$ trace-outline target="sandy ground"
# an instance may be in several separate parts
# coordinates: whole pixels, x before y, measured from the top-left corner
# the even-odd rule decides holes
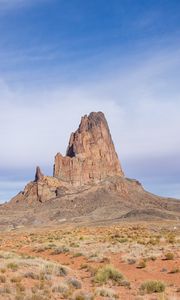
[[[180,234],[179,225],[174,223],[159,223],[155,224],[119,224],[108,226],[94,227],[62,226],[50,228],[38,229],[20,229],[15,231],[3,232],[0,235],[0,299],[14,299],[18,300],[25,299],[35,300],[58,299],[73,299],[77,300],[90,299],[122,299],[175,300],[180,299]],[[123,281],[119,283],[110,278],[105,281],[97,282],[95,280],[98,270],[110,265],[114,269],[123,274]],[[143,283],[150,280],[152,281],[157,280],[165,284],[165,290],[162,292],[149,293],[146,291],[142,291],[141,286]],[[59,275],[55,270],[61,266],[68,272]],[[74,278],[78,283],[71,284]],[[64,284],[64,292],[62,287]]]

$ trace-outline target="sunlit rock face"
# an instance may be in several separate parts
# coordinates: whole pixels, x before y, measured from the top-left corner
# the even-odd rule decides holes
[[[97,183],[109,177],[114,176],[124,176],[111,136],[109,128],[103,112],[92,112],[89,116],[85,115],[81,120],[79,127],[75,132],[71,134],[68,147],[67,149],[66,156],[62,156],[59,152],[55,157],[54,172],[53,176],[65,182],[67,182],[74,186],[81,186],[83,185]]]

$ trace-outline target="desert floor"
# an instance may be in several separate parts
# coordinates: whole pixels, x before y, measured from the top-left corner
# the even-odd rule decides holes
[[[10,229],[0,233],[0,299],[32,300],[65,299],[81,300],[100,299],[123,299],[174,300],[180,299],[180,225],[175,222],[145,222],[143,223],[124,223],[105,226],[82,226],[66,224],[57,227],[37,228],[19,228],[14,230]]]

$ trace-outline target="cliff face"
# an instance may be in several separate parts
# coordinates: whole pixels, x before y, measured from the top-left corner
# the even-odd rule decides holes
[[[108,177],[115,176],[124,176],[123,172],[120,165],[115,149],[111,136],[107,122],[103,113],[101,112],[92,112],[89,116],[85,115],[82,119],[78,129],[73,134],[72,132],[69,142],[65,158],[59,153],[55,156],[54,172],[53,176],[61,180],[69,183],[74,186],[80,186],[88,184],[97,183]]]

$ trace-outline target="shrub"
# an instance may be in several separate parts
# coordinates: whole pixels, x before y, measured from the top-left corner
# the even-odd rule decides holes
[[[18,269],[18,265],[15,263],[12,262],[7,264],[7,268],[12,269],[10,270],[17,271]]]
[[[81,264],[80,267],[80,269],[88,269],[88,264]]]
[[[118,239],[118,242],[120,243],[124,243],[128,242],[128,239],[126,238],[122,238]]]
[[[165,259],[168,260],[173,260],[174,258],[174,254],[170,252],[169,252],[165,254]]]
[[[52,275],[51,274],[53,273],[54,269],[54,265],[50,263],[46,263],[48,264],[45,264],[43,270],[44,274]]]
[[[131,286],[129,281],[127,280],[122,280],[120,284],[120,285],[125,287],[130,288],[130,286]]]
[[[57,266],[55,270],[56,277],[57,276],[67,276],[68,272],[67,268],[66,268],[62,266]]]
[[[95,292],[96,297],[97,296],[108,297],[113,298],[117,298],[118,296],[116,292],[112,289],[104,287],[100,287],[102,288],[97,288]]]
[[[165,284],[163,282],[159,281],[147,281],[143,283],[142,283],[140,287],[140,290],[145,293],[151,294],[152,293],[160,293],[165,291]]]
[[[149,239],[148,244],[155,246],[156,245],[159,243],[159,239],[157,237],[155,238],[150,238],[150,241]]]
[[[65,283],[59,283],[58,285],[54,285],[52,289],[52,292],[57,293],[64,293],[68,291],[69,289],[68,285]]]
[[[72,299],[75,300],[93,300],[94,298],[92,294],[90,293],[88,293],[84,291],[78,291],[80,292],[75,292],[73,295]]]
[[[83,254],[79,252],[78,253],[74,253],[73,257],[75,258],[78,257],[83,256]]]
[[[68,248],[64,246],[60,246],[60,247],[55,248],[53,252],[52,251],[52,255],[56,255],[64,253],[68,253],[69,251],[69,249]]]
[[[135,264],[136,263],[136,259],[131,258],[130,257],[127,261],[129,265]]]
[[[122,274],[116,269],[112,266],[111,265],[107,265],[103,267],[99,269],[98,269],[95,275],[94,281],[97,283],[101,284],[105,283],[109,280],[111,280],[116,283],[120,283],[123,279],[124,278]]]
[[[39,278],[39,275],[34,273],[35,272],[26,272],[24,275],[25,278],[30,278],[36,280],[40,279]]]
[[[46,245],[41,245],[37,247],[33,250],[37,252],[39,252],[37,253],[43,252],[49,249],[48,248]]]
[[[173,234],[169,234],[167,238],[167,242],[171,244],[174,244],[176,240],[175,237],[175,235]]]
[[[0,272],[4,274],[6,271],[6,269],[5,268],[1,268],[0,271]]]
[[[21,282],[22,278],[20,277],[12,277],[11,280],[12,283],[17,283]]]
[[[152,256],[149,258],[153,261],[154,261],[158,258],[156,256]]]
[[[71,278],[68,280],[68,284],[72,286],[76,289],[80,289],[82,286],[81,282],[75,278]]]

